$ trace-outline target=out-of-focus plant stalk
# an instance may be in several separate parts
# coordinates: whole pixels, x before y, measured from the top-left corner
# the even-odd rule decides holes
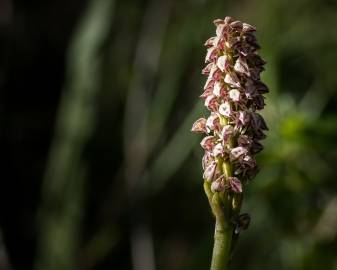
[[[38,247],[35,269],[62,270],[74,269],[76,264],[75,260],[78,246],[84,193],[85,177],[85,168],[82,153],[93,131],[96,110],[94,101],[98,90],[99,78],[99,50],[107,36],[110,28],[114,1],[106,0],[96,0],[90,2],[80,22],[71,44],[68,54],[66,85],[60,103],[55,132],[48,159],[42,189],[42,196],[38,219],[39,226]]]
[[[148,92],[152,86],[151,83],[158,73],[161,51],[164,44],[164,39],[169,20],[170,12],[170,2],[151,0],[149,4],[144,16],[136,51],[132,74],[125,106],[124,123],[124,153],[126,162],[124,166],[126,185],[128,196],[128,207],[131,209],[129,218],[130,220],[130,241],[132,268],[135,270],[155,270],[155,259],[154,248],[150,226],[146,216],[147,209],[144,205],[144,200],[145,193],[143,188],[144,184],[142,176],[145,170],[148,158],[153,146],[152,137],[148,135],[148,125],[149,111],[151,107]],[[137,215],[134,213],[142,213]]]
[[[254,35],[256,29],[251,25],[234,20],[229,16],[222,20],[218,19],[214,21],[216,27],[216,36],[207,40],[204,46],[208,47],[205,61],[207,65],[201,72],[208,76],[201,98],[205,99],[205,105],[210,112],[208,119],[200,118],[193,124],[192,131],[207,134],[200,143],[205,152],[202,162],[205,192],[216,220],[214,238],[214,243],[211,270],[224,270],[229,269],[230,259],[237,239],[240,232],[248,227],[250,220],[249,214],[240,214],[243,196],[244,186],[255,177],[258,169],[254,156],[264,148],[259,141],[265,138],[264,130],[268,130],[263,118],[257,111],[264,108],[264,94],[268,92],[267,86],[260,81],[260,74],[264,69],[262,65],[266,64],[258,54],[259,46]]]

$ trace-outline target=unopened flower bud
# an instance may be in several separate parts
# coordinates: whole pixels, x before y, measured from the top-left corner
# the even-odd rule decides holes
[[[212,182],[211,186],[211,190],[213,193],[216,192],[221,192],[225,190],[225,186],[224,182],[222,178],[218,179],[216,181]]]
[[[217,164],[214,160],[213,162],[211,162],[205,170],[203,176],[204,179],[208,181],[213,181],[215,177],[216,174]]]
[[[238,193],[242,193],[242,185],[240,180],[236,177],[228,177],[228,180],[230,188],[233,192]]]

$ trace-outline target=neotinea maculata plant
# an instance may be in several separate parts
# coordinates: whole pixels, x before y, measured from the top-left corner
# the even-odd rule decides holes
[[[214,21],[216,28],[216,36],[206,40],[207,54],[205,60],[206,66],[201,72],[208,76],[203,92],[200,97],[204,100],[204,104],[211,114],[206,118],[200,118],[193,124],[192,131],[206,134],[200,143],[205,152],[202,161],[204,185],[205,192],[216,220],[211,270],[222,270],[229,269],[232,252],[240,232],[246,229],[250,222],[250,215],[240,213],[245,187],[255,176],[259,170],[254,156],[264,148],[259,141],[266,137],[265,132],[267,128],[265,121],[257,111],[263,109],[265,105],[263,94],[268,93],[268,88],[260,79],[260,74],[264,69],[265,62],[258,54],[259,46],[253,33],[257,30],[251,25],[227,17],[223,20],[219,19]]]

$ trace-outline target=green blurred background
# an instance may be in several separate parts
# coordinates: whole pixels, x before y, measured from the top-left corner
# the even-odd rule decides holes
[[[243,209],[252,215],[250,230],[243,233],[233,259],[233,269],[337,270],[337,136],[337,2],[333,0],[230,0],[226,1],[204,0],[49,0],[1,0],[0,5],[0,31],[1,61],[0,72],[1,144],[2,162],[0,194],[0,270],[68,270],[72,269],[87,270],[100,269],[167,270],[208,269],[212,252],[213,220],[202,186],[200,137],[190,133],[190,127],[197,117],[206,113],[199,98],[205,79],[201,74],[205,52],[203,42],[216,32],[212,20],[229,15],[256,26],[262,55],[268,63],[262,77],[271,90],[266,99],[267,106],[263,113],[269,126],[268,138],[264,142],[265,150],[257,156],[262,169],[257,177],[247,188]]]

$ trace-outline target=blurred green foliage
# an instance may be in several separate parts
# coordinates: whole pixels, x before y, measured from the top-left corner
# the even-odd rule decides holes
[[[336,153],[336,111],[333,104],[336,99],[337,50],[337,32],[334,24],[337,12],[335,3],[310,0],[296,1],[274,1],[223,2],[209,1],[149,1],[145,3],[118,1],[110,16],[96,13],[97,18],[109,21],[114,17],[111,30],[101,44],[102,51],[95,54],[102,59],[102,74],[88,73],[84,77],[101,76],[97,99],[96,131],[91,140],[92,153],[87,154],[92,185],[99,182],[103,187],[107,185],[100,176],[96,163],[102,159],[99,149],[103,150],[106,165],[111,162],[115,172],[111,193],[105,191],[104,196],[111,199],[104,207],[110,218],[103,216],[88,238],[87,256],[92,260],[89,265],[83,264],[83,269],[93,269],[102,260],[112,261],[115,269],[181,269],[207,269],[211,250],[213,223],[201,186],[201,175],[199,166],[201,155],[196,139],[189,134],[190,125],[195,117],[202,109],[197,98],[204,80],[200,75],[204,54],[203,41],[214,32],[212,20],[229,14],[257,26],[262,52],[268,62],[263,78],[271,89],[264,114],[271,130],[265,143],[266,149],[258,158],[263,170],[248,188],[244,207],[254,218],[249,232],[243,234],[233,261],[233,269],[333,269],[337,267],[336,247],[337,220],[331,216],[337,212],[334,162]],[[69,54],[70,60],[76,53],[83,63],[71,71],[76,75],[83,66],[94,64],[95,59],[86,57],[86,49],[97,37],[88,35],[89,40],[75,51]],[[98,212],[102,204],[98,197],[90,202]],[[60,239],[49,239],[61,246]],[[81,82],[86,78],[73,77]],[[98,2],[94,5],[104,5],[104,1]]]
[[[233,259],[233,269],[297,269],[337,269],[337,185],[336,180],[337,136],[337,30],[335,26],[337,14],[337,2],[330,0],[263,0],[241,1],[190,0],[176,1],[91,0],[82,14],[70,43],[67,59],[66,76],[57,117],[57,123],[41,189],[42,194],[36,219],[38,224],[35,269],[107,269],[162,270],[209,269],[214,223],[202,188],[201,151],[196,136],[189,132],[196,115],[207,114],[198,98],[205,80],[201,73],[205,51],[202,43],[215,32],[212,20],[229,15],[256,26],[262,55],[268,63],[262,77],[270,89],[263,112],[270,130],[264,144],[266,149],[257,157],[262,169],[255,180],[247,187],[243,209],[252,215],[251,227],[241,237]]]

